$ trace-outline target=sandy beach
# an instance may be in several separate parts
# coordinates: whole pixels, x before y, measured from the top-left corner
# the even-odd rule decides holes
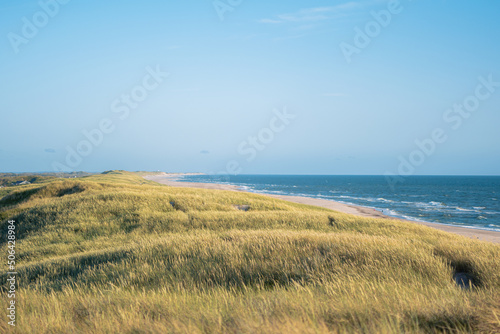
[[[363,217],[380,218],[402,220],[400,219],[388,216],[376,210],[352,205],[345,204],[329,200],[320,199],[305,197],[281,195],[275,195],[263,194],[267,196],[297,203],[322,207],[344,213],[351,214]],[[434,223],[411,221],[411,222],[423,225],[447,232],[453,233],[473,239],[496,243],[500,243],[500,232],[461,227]],[[177,187],[181,187],[209,189],[245,192],[236,186],[210,183],[179,182],[175,180],[180,176],[186,174],[172,174],[162,173],[160,174],[143,176],[145,179],[170,186]]]

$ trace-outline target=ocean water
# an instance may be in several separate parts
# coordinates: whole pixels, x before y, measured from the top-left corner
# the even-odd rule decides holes
[[[388,184],[384,176],[347,176],[259,175],[216,176],[212,175],[189,175],[181,177],[178,181],[212,183],[220,183],[236,185],[247,191],[258,193],[301,196],[325,199],[376,209],[390,216],[412,220],[454,225],[491,230],[500,231],[500,176],[416,176],[406,177],[404,182],[399,184],[393,190]]]

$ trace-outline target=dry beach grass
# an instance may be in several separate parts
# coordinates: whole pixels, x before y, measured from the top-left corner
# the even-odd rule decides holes
[[[1,189],[0,210],[2,222],[1,254],[6,254],[7,219],[16,220],[18,235],[16,246],[20,284],[17,293],[17,333],[295,333],[359,333],[500,332],[500,246],[471,239],[408,222],[357,216],[254,194],[216,190],[169,187],[145,180],[137,174],[125,172],[111,172],[74,180],[51,180],[41,184],[26,185]],[[472,280],[473,286],[466,290],[456,284],[453,276],[462,273]],[[6,309],[6,292],[2,290],[1,309]],[[7,331],[6,321],[1,321],[0,331]],[[0,274],[5,282],[6,275],[4,271]]]

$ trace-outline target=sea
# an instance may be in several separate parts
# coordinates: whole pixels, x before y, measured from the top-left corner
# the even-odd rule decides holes
[[[184,175],[177,181],[211,183],[220,183],[238,186],[243,190],[256,193],[301,196],[330,200],[375,209],[389,216],[416,221],[429,222],[487,230],[500,231],[500,176],[409,176],[392,188],[384,176],[349,176],[295,175],[243,175],[227,176],[205,175]]]

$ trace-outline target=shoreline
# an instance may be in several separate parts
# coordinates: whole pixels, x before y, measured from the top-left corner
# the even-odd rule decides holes
[[[329,200],[306,197],[287,195],[259,194],[260,195],[266,196],[296,203],[322,207],[343,213],[350,214],[362,217],[390,219],[410,222],[426,226],[447,232],[456,234],[477,240],[496,243],[500,243],[500,232],[478,229],[457,226],[426,222],[422,222],[402,219],[385,215],[377,210],[364,207],[346,204]],[[181,187],[231,191],[248,192],[240,189],[238,186],[212,183],[182,182],[177,181],[176,178],[183,175],[188,175],[181,173],[172,174],[162,173],[164,174],[148,175],[143,176],[145,179],[173,187]]]

